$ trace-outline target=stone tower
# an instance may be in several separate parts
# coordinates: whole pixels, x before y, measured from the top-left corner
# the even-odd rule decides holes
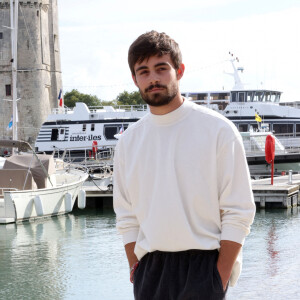
[[[41,125],[53,108],[58,107],[58,98],[59,91],[62,87],[58,25],[58,17],[57,0],[29,0],[23,1],[19,0],[18,30],[17,83],[17,98],[20,98],[17,103],[18,111],[18,138],[33,143],[36,138]],[[0,0],[0,138],[10,138],[12,135],[12,131],[7,129],[9,123],[12,115],[12,101],[6,101],[12,99],[12,95],[15,91],[11,90],[12,82],[11,38],[10,21],[10,1],[6,0]]]

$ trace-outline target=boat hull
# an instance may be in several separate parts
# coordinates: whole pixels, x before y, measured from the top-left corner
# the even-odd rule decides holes
[[[50,217],[71,212],[77,197],[82,187],[83,182],[87,179],[88,175],[86,173],[76,170],[77,171],[66,173],[61,172],[56,175],[56,180],[59,186],[43,189],[20,191],[12,191],[4,192],[4,198],[0,200],[0,224],[5,224],[9,223],[20,222],[43,217]]]

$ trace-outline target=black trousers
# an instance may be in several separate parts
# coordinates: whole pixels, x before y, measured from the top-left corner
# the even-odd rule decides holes
[[[225,299],[226,290],[224,293],[222,282],[216,265],[218,257],[218,250],[189,250],[177,252],[164,252],[156,251],[145,255],[141,260],[134,274],[134,296],[136,300],[217,300]]]

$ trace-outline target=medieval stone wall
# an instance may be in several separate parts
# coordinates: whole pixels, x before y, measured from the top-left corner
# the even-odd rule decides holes
[[[46,119],[51,110],[58,105],[57,97],[60,89],[62,87],[60,57],[59,45],[57,0],[32,0],[30,1],[19,1],[18,36],[18,61],[17,96],[20,100],[18,102],[18,138],[34,143],[41,125]],[[7,96],[5,86],[11,84],[11,30],[2,26],[10,26],[10,1],[0,1],[0,138],[6,138],[11,136],[13,132],[6,130],[11,117],[12,107],[12,102],[6,101],[2,99],[10,100],[13,96]]]

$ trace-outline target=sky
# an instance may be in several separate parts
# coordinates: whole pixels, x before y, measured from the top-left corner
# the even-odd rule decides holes
[[[58,0],[60,45],[63,85],[64,92],[76,89],[80,92],[97,96],[102,100],[112,100],[125,90],[129,92],[137,90],[132,80],[127,61],[128,48],[138,36],[148,31],[155,30],[166,33],[179,43],[186,69],[180,84],[180,92],[187,92],[219,90],[230,90],[234,84],[233,77],[225,73],[232,73],[229,51],[239,58],[238,66],[243,67],[242,81],[247,89],[256,88],[272,89],[283,92],[281,101],[300,101],[299,85],[300,81],[300,0],[155,0],[149,1],[125,0]]]

